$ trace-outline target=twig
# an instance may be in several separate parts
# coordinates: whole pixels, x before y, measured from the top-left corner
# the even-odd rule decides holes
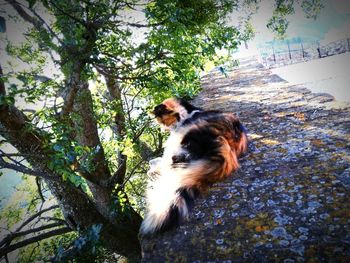
[[[46,22],[34,9],[30,8],[29,9],[40,21],[43,27],[43,25],[45,25],[47,29],[50,33],[50,34],[54,36],[62,46],[66,46],[63,42],[58,36]]]
[[[36,218],[42,214],[51,210],[59,208],[59,206],[58,205],[54,205],[50,207],[42,210],[33,215],[23,222],[15,231],[16,232],[20,231],[20,230]]]
[[[46,225],[31,229],[19,232],[14,232],[8,235],[0,242],[0,246],[2,246],[7,243],[10,244],[15,238],[27,235],[33,233],[39,232],[44,230],[60,226],[64,225],[61,223],[52,223],[47,225]]]
[[[68,223],[64,220],[59,218],[52,217],[46,216],[48,217],[40,217],[41,220],[50,221],[55,221],[63,223],[61,224],[66,224]]]
[[[14,164],[8,163],[3,160],[4,159],[0,157],[0,169],[1,169],[5,168],[10,169],[29,175],[41,177],[46,179],[55,181],[59,181],[58,178],[52,177],[47,175],[47,173],[30,169],[25,166],[21,164]]]
[[[37,241],[37,245],[34,247],[33,248],[29,257],[29,260],[27,261],[31,262],[32,260],[31,259],[35,251],[40,245]]]
[[[135,194],[140,197],[144,197],[144,195],[143,195],[136,190],[136,188],[131,181],[129,183],[131,186],[134,193]]]
[[[39,157],[39,155],[35,154],[14,153],[6,153],[0,150],[0,156],[3,157],[8,157],[10,160],[10,157],[26,157],[26,156],[35,157]],[[11,162],[12,161],[14,160],[11,158]],[[5,140],[4,142],[6,142]]]
[[[55,236],[60,235],[73,231],[71,228],[67,227],[63,227],[63,228],[56,229],[31,238],[26,239],[17,243],[16,244],[1,248],[0,249],[0,257],[2,257],[15,250],[33,243]]]
[[[42,190],[40,179],[41,179],[40,177],[36,177],[35,179],[38,190],[38,192],[39,196],[42,201],[42,206],[45,201],[45,199],[43,195]]]
[[[142,159],[133,167],[133,168],[130,172],[128,177],[124,180],[123,184],[123,188],[125,185],[130,179],[134,174],[139,166],[145,161]]]

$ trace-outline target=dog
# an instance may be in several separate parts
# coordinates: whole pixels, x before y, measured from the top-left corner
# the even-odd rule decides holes
[[[163,232],[178,226],[185,221],[194,205],[195,198],[207,191],[208,187],[217,182],[224,180],[239,168],[238,157],[246,151],[248,142],[245,128],[234,114],[215,110],[206,111],[193,105],[182,99],[176,98],[169,98],[159,105],[155,107],[152,113],[159,124],[170,133],[165,145],[163,156],[150,161],[149,175],[153,175],[154,180],[149,182],[146,192],[147,211],[139,232],[144,235]]]

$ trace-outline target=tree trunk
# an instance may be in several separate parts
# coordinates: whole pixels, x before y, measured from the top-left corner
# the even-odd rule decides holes
[[[130,210],[130,217],[118,215],[113,222],[103,216],[98,210],[93,202],[87,196],[87,195],[69,183],[63,181],[59,182],[55,181],[45,180],[52,193],[56,198],[62,210],[66,220],[74,230],[78,228],[83,229],[89,229],[93,225],[102,224],[102,229],[100,235],[100,237],[106,247],[107,248],[124,256],[133,261],[141,260],[141,251],[138,239],[138,232],[142,219],[134,210]]]
[[[76,138],[80,145],[90,147],[91,152],[85,155],[83,162],[89,163],[88,171],[85,172],[89,174],[88,183],[98,209],[104,216],[108,217],[110,213],[111,201],[113,186],[101,186],[101,182],[107,181],[111,176],[107,163],[105,159],[104,151],[99,138],[97,126],[94,116],[91,94],[88,88],[88,83],[81,83],[74,100],[73,107],[73,111],[74,117],[72,117],[76,133]]]
[[[30,126],[30,123],[23,113],[13,106],[3,106],[0,110],[0,126],[1,135],[15,147],[21,153],[29,156],[27,160],[33,168],[47,174],[45,181],[52,193],[56,198],[62,210],[66,220],[73,229],[88,229],[95,224],[102,224],[101,239],[109,249],[136,261],[141,258],[141,252],[138,237],[138,231],[142,218],[130,207],[129,214],[120,213],[116,215],[113,222],[100,213],[93,201],[90,197],[67,181],[64,181],[60,175],[51,170],[47,167],[48,159],[50,155],[50,150],[44,147],[45,143],[45,139],[44,132],[41,132]]]

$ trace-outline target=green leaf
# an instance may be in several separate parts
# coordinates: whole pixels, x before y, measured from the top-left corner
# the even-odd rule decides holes
[[[14,105],[15,101],[15,98],[13,96],[7,95],[9,96],[0,95],[0,106],[2,105],[6,105],[6,106],[10,105]]]

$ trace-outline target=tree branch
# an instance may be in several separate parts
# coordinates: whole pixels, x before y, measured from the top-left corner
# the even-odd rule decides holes
[[[126,171],[126,157],[125,155],[125,159],[121,161],[117,170],[113,175],[112,177],[111,177],[107,180],[101,182],[101,186],[108,187],[113,187],[117,184],[122,185],[125,177]]]
[[[0,241],[0,247],[4,245],[5,244],[10,244],[15,238],[38,232],[63,225],[64,224],[60,222],[58,223],[53,223],[41,226],[36,228],[30,229],[24,231],[18,232],[14,232],[10,234],[9,234]]]
[[[40,217],[41,220],[49,221],[53,221],[60,222],[63,224],[67,224],[68,223],[64,220],[60,218],[51,217],[47,216],[48,217]]]
[[[114,118],[114,123],[116,126],[115,133],[118,138],[122,138],[126,133],[126,124],[125,113],[123,107],[121,95],[121,91],[119,86],[115,79],[115,78],[108,76],[104,75],[106,81],[106,85],[109,92],[110,96],[113,100],[117,102],[116,111]],[[118,165],[119,165],[118,169],[114,174],[111,179],[109,183],[113,186],[116,184],[122,184],[124,180],[126,172],[126,168],[127,156],[118,151]]]
[[[51,35],[55,37],[59,43],[63,46],[66,46],[63,42],[58,36],[46,22],[34,9],[30,8],[29,9],[37,18],[41,22],[41,26],[44,27],[44,25],[46,26],[48,31],[49,31]]]
[[[57,181],[57,178],[51,177],[53,176],[48,176],[47,173],[40,171],[33,170],[28,168],[23,165],[13,164],[5,162],[3,158],[0,157],[0,169],[1,169],[5,168],[10,169],[29,175],[41,177],[46,179],[55,180]]]
[[[60,44],[64,45],[62,41],[58,36],[47,24],[43,18],[32,9],[28,9],[37,17],[37,19],[33,17],[26,12],[21,5],[21,4],[14,0],[5,0],[6,2],[10,4],[25,21],[30,23],[31,24],[40,32],[40,31],[44,31],[56,38],[57,40]],[[46,29],[44,26],[47,26],[47,31]]]
[[[59,206],[58,205],[54,205],[45,209],[43,209],[38,212],[30,217],[21,224],[15,231],[16,232],[20,231],[20,230],[36,218],[40,216],[42,214],[51,210],[59,208]]]
[[[64,227],[62,228],[56,229],[36,236],[31,238],[26,239],[17,243],[6,247],[0,248],[0,258],[13,251],[20,248],[31,244],[54,236],[60,235],[71,232],[73,230],[72,229],[68,227]]]
[[[39,196],[42,202],[42,206],[43,204],[45,201],[45,200],[42,190],[41,183],[41,179],[40,177],[36,177],[35,180],[37,187]]]
[[[76,95],[73,106],[73,110],[77,117],[74,120],[74,125],[76,130],[80,131],[77,135],[77,140],[81,145],[90,147],[94,151],[92,152],[93,156],[92,161],[95,167],[95,169],[89,173],[96,175],[97,178],[105,179],[110,177],[110,172],[104,156],[104,151],[99,138],[96,119],[94,115],[93,104],[90,90],[88,88],[88,83],[86,83],[83,88],[79,89]]]
[[[68,115],[71,111],[73,107],[74,100],[77,92],[79,88],[78,86],[74,85],[72,87],[71,85],[69,90],[64,97],[64,103],[62,109],[60,113],[60,116],[61,118]]]
[[[130,172],[128,178],[124,180],[123,185],[124,187],[125,185],[128,181],[129,181],[132,176],[133,175],[134,175],[137,169],[141,164],[145,162],[142,158],[133,168]]]
[[[40,22],[28,14],[17,1],[13,0],[5,0],[6,2],[12,6],[23,19],[27,22],[28,22],[33,25],[36,29],[40,31],[44,29],[41,22]]]
[[[51,175],[52,171],[43,162],[43,156],[47,156],[50,155],[50,150],[43,147],[46,133],[33,127],[25,114],[13,105],[4,104],[0,105],[0,134],[20,152],[26,155],[26,160],[30,163],[35,164],[34,169],[30,169],[16,161],[17,164],[12,164],[4,161],[4,159],[0,157],[0,167],[10,169],[31,175],[40,177],[54,181],[61,179],[55,173],[55,176]],[[3,79],[0,77],[0,96],[6,96],[5,86]],[[0,64],[1,76],[2,74],[1,66]]]
[[[163,25],[166,21],[166,19],[165,19],[162,21],[157,23],[149,24],[142,24],[139,22],[134,22],[136,23],[131,22],[127,22],[119,20],[115,22],[121,23],[125,24],[123,25],[139,28],[149,28],[158,26]]]
[[[50,4],[54,7],[62,14],[66,16],[74,21],[79,23],[85,27],[87,26],[87,23],[83,20],[78,18],[67,12],[61,8],[56,4],[56,1],[50,1]]]

